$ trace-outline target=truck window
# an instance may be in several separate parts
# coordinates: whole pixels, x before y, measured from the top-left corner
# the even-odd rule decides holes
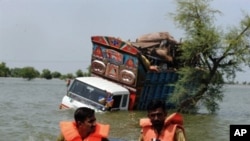
[[[107,98],[107,93],[104,91],[88,85],[88,84],[81,82],[77,80],[75,80],[72,85],[70,89],[69,88],[69,92],[70,92],[77,95],[82,97],[93,101],[100,104],[104,104],[105,103],[101,103],[98,101],[102,98]]]
[[[122,107],[126,107],[127,105],[128,95],[123,95]]]
[[[85,85],[82,83],[76,80],[75,80],[72,85],[70,89],[69,88],[69,92],[73,93],[80,96],[87,98],[89,94],[88,93]]]
[[[120,107],[121,99],[122,95],[115,95],[114,97],[113,95],[114,102],[112,108],[119,108]]]
[[[100,103],[99,100],[100,99],[108,97],[107,96],[106,92],[103,91],[98,89],[94,89],[91,93],[90,92],[89,99],[98,103]]]

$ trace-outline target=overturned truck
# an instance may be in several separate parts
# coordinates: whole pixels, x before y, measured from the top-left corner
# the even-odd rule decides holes
[[[91,66],[91,77],[84,81],[83,78],[76,78],[74,82],[71,84],[67,93],[63,99],[60,108],[76,108],[82,106],[94,108],[98,111],[119,110],[144,110],[151,99],[167,100],[173,92],[174,88],[172,84],[178,80],[178,76],[176,72],[180,64],[177,57],[179,54],[178,47],[179,43],[167,32],[157,32],[144,35],[137,38],[135,42],[128,41],[124,41],[118,38],[107,36],[91,36],[92,45]],[[81,85],[82,90],[79,92],[75,91]],[[176,106],[170,103],[166,103],[166,106]]]

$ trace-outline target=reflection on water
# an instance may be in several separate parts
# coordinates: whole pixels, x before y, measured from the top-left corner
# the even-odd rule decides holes
[[[12,140],[33,141],[51,141],[56,140],[56,138],[59,133],[59,122],[62,120],[73,120],[73,116],[74,110],[59,110],[59,105],[63,96],[66,92],[66,82],[59,80],[50,80],[36,79],[31,81],[27,81],[22,79],[10,78],[0,78],[0,104],[1,108],[0,121],[0,128],[1,130],[0,135],[2,139]],[[233,85],[235,86],[225,87],[225,96],[223,101],[220,105],[220,111],[214,115],[203,114],[191,115],[184,115],[184,122],[188,140],[193,141],[218,141],[229,141],[229,124],[250,124],[250,111],[247,105],[250,103],[249,94],[250,86],[245,86]],[[130,141],[137,140],[140,132],[140,129],[138,123],[140,118],[146,116],[146,112],[142,111],[134,111],[130,112],[126,111],[116,111],[118,112],[104,113],[105,114],[97,113],[96,115],[98,122],[107,123],[111,125],[111,129],[110,134],[111,140],[122,141]]]

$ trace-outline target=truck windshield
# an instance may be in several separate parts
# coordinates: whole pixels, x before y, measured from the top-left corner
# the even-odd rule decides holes
[[[102,103],[102,99],[103,101],[106,97],[107,99],[107,93],[104,91],[88,85],[84,83],[77,80],[75,80],[69,90],[69,92],[73,93],[82,97],[93,101],[100,104],[104,105],[104,103]]]

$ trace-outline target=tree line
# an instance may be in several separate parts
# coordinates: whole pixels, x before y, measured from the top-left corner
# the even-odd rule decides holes
[[[90,76],[90,72],[83,72],[82,70],[78,69],[75,73],[74,75],[73,73],[61,74],[60,72],[56,71],[53,72],[48,69],[43,69],[42,72],[40,72],[33,67],[29,66],[28,66],[21,68],[9,68],[6,64],[5,62],[1,62],[0,65],[0,77],[10,77],[23,78],[29,80],[31,80],[35,78],[43,78],[49,80],[54,78],[63,79],[71,79],[76,77],[89,76]]]
[[[241,82],[237,81],[227,81],[229,82],[225,82],[225,84],[234,85],[240,85],[238,84],[246,85],[250,85],[250,82],[245,81]]]

